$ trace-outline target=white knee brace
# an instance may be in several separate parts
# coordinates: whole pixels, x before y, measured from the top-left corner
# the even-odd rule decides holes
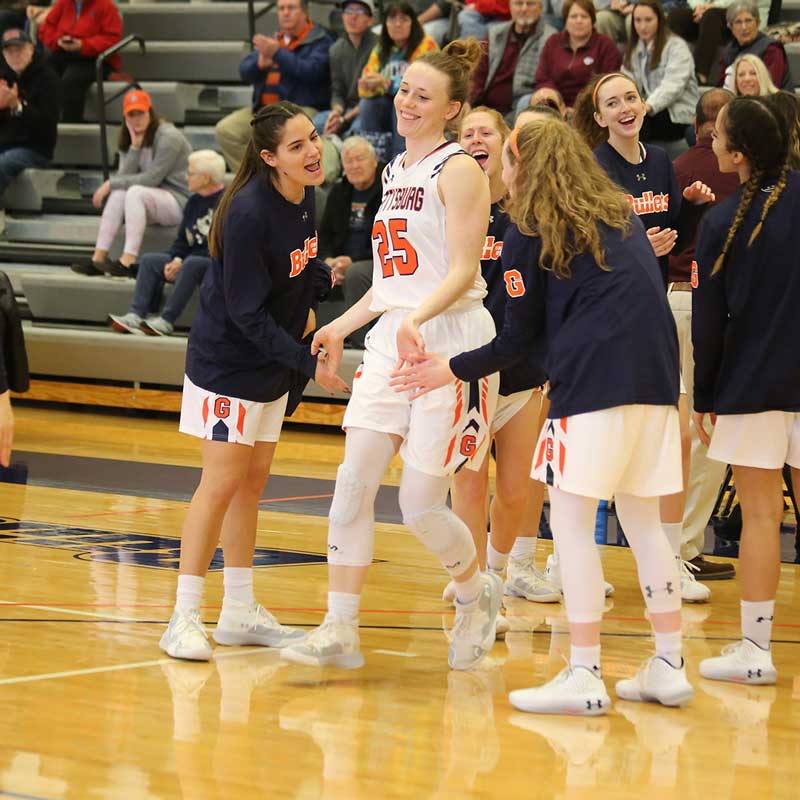
[[[329,512],[328,551],[328,562],[337,565],[362,567],[371,564],[374,550],[374,501],[379,485],[369,485],[344,462],[338,469],[334,493]]]
[[[461,575],[476,557],[476,550],[469,530],[453,511],[444,504],[440,504],[419,512],[404,511],[403,522],[420,540],[428,550],[437,555],[445,569],[453,576]]]

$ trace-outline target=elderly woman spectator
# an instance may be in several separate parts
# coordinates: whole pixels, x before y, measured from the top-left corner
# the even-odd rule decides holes
[[[188,187],[192,194],[187,203],[176,239],[167,253],[148,253],[141,258],[133,301],[126,315],[108,315],[112,329],[122,333],[136,333],[140,331],[150,335],[168,336],[174,331],[175,323],[201,282],[210,263],[208,238],[214,211],[224,190],[225,162],[221,155],[211,150],[200,150],[189,155]],[[147,313],[158,310],[165,283],[174,283],[174,289],[160,314],[146,319]]]
[[[723,49],[720,59],[720,71],[717,84],[733,91],[733,65],[740,55],[751,54],[758,56],[766,65],[773,83],[779,88],[791,90],[795,86],[783,44],[759,30],[761,21],[758,5],[752,0],[735,0],[726,10],[727,25],[733,36],[733,40]]]
[[[542,0],[510,0],[511,21],[490,28],[488,36],[488,47],[473,75],[469,101],[472,106],[487,105],[503,114],[527,106],[534,88],[534,78],[544,44],[557,31],[542,19]]]
[[[686,42],[669,30],[660,0],[637,0],[634,5],[632,26],[623,60],[623,72],[633,79],[645,104],[645,116],[640,135],[643,141],[671,142],[684,139],[687,125],[692,123],[699,94],[692,55]]]
[[[385,15],[378,42],[375,46],[363,71],[358,85],[360,100],[360,130],[370,138],[378,134],[392,134],[392,153],[397,154],[403,150],[403,140],[397,133],[393,99],[399,88],[405,71],[412,62],[425,52],[438,49],[436,42],[429,36],[425,34],[413,8],[407,1],[391,3],[384,10]]]
[[[24,30],[10,27],[2,35],[2,48],[4,60],[0,60],[0,208],[5,191],[12,180],[27,167],[45,167],[52,157],[57,137],[57,128],[60,109],[60,86],[58,77],[42,57],[36,53],[30,38]],[[4,215],[0,210],[0,233],[4,225]]]
[[[63,121],[68,122],[80,122],[83,118],[83,111],[87,90],[95,80],[96,73],[95,62],[98,55],[122,39],[122,19],[112,0],[56,0],[38,29],[38,39],[50,52],[50,64],[61,77],[63,90]],[[120,67],[120,55],[115,53],[105,64],[105,77]]]
[[[102,273],[118,276],[135,277],[135,266],[147,223],[171,226],[179,225],[189,192],[187,185],[187,167],[191,146],[180,131],[170,123],[161,120],[153,108],[149,94],[139,89],[133,89],[126,94],[123,101],[124,123],[120,130],[118,148],[120,156],[118,172],[100,185],[93,195],[93,205],[99,209],[105,202],[91,265],[72,265],[74,271],[90,275]],[[117,262],[108,261],[108,253],[115,236],[124,223],[125,227],[124,251]]]
[[[382,191],[379,165],[374,148],[366,139],[356,136],[345,139],[342,150],[344,177],[330,189],[319,231],[319,254],[331,268],[336,285],[341,285],[348,308],[358,301],[371,287],[373,269],[371,235],[374,219],[380,203]],[[351,334],[351,344],[362,347],[368,327]]]
[[[568,0],[563,5],[564,30],[548,39],[543,48],[535,78],[536,88],[551,87],[559,91],[568,107],[572,106],[578,93],[595,75],[619,70],[621,63],[621,55],[615,43],[608,37],[595,31],[596,12],[591,0]]]
[[[765,64],[758,56],[751,54],[744,54],[735,61],[732,68],[732,90],[736,96],[765,96],[772,95],[779,91],[778,87],[772,82],[769,72]]]

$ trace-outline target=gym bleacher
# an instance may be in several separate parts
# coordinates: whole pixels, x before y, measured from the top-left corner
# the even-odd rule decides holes
[[[100,214],[91,204],[91,195],[102,180],[101,134],[98,119],[98,88],[92,87],[86,101],[84,124],[61,124],[53,163],[46,169],[27,169],[6,192],[6,232],[0,239],[0,262],[10,278],[26,319],[24,325],[33,383],[27,399],[171,411],[179,410],[188,327],[196,305],[196,298],[178,322],[184,334],[170,337],[122,336],[107,328],[108,313],[125,313],[132,299],[134,282],[126,278],[90,278],[71,272],[70,263],[91,260]],[[157,112],[181,128],[195,149],[217,149],[213,124],[228,113],[250,103],[251,86],[238,83],[238,64],[249,48],[251,24],[247,2],[118,2],[126,37],[134,33],[144,41],[143,51],[135,40],[122,50],[122,72],[150,93]],[[296,419],[321,424],[339,424],[345,396],[332,400],[312,381]],[[106,105],[108,162],[114,167],[116,137],[122,114],[120,96]],[[166,250],[174,239],[175,228],[148,226],[141,252]],[[278,27],[273,4],[254,3],[256,32],[271,33]],[[330,28],[334,5],[311,1],[312,21]],[[361,358],[361,351],[346,351],[341,376],[349,382]],[[781,21],[800,21],[800,0],[782,0]],[[343,303],[332,302],[321,305],[318,321],[322,324],[343,311]],[[800,41],[786,45],[794,74],[800,76]],[[105,82],[103,92],[108,99],[125,87],[125,82]],[[119,257],[124,236],[118,235],[110,253],[111,259]]]

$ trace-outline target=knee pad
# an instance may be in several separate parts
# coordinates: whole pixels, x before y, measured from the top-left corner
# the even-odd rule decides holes
[[[367,504],[374,501],[374,495],[367,497],[369,486],[344,462],[338,469],[334,493],[329,512],[328,551],[328,562],[335,565],[350,566],[368,566],[372,561],[374,549],[374,520],[373,511]]]
[[[404,511],[403,518],[404,523],[430,551],[438,556],[443,565],[451,574],[458,575],[465,571],[476,557],[476,550],[469,529],[446,505],[440,504],[419,512]]]

